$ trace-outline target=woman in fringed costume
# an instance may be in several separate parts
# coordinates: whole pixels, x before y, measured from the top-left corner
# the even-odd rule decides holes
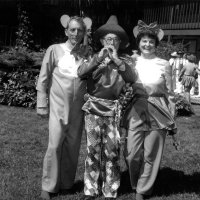
[[[133,97],[125,112],[122,121],[122,125],[127,131],[127,159],[129,170],[131,185],[134,191],[136,191],[136,200],[142,200],[152,193],[153,186],[155,182],[159,169],[162,156],[166,136],[169,132],[173,134],[176,133],[175,112],[175,102],[174,93],[172,89],[172,73],[170,65],[168,61],[158,58],[155,53],[156,46],[158,45],[160,40],[163,38],[164,32],[160,29],[156,23],[154,23],[147,25],[139,19],[137,26],[133,30],[134,35],[136,38],[136,42],[139,48],[140,56],[136,58],[136,64],[135,68],[138,75],[138,80],[132,85],[133,89]]]

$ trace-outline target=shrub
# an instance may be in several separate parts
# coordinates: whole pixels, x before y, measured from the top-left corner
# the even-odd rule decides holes
[[[194,114],[194,112],[190,103],[182,96],[177,94],[176,97],[176,115],[177,117],[182,116],[189,116],[193,114]]]
[[[1,72],[0,77],[0,86],[1,84],[0,91],[0,103],[3,104],[11,106],[20,106],[24,107],[35,108],[36,104],[36,88],[37,75],[36,75],[30,70],[24,70],[23,68],[19,68],[17,71],[11,72]]]
[[[156,53],[158,57],[168,60],[171,58],[171,53],[175,51],[177,52],[179,51],[183,51],[184,49],[184,45],[181,43],[179,43],[173,44],[169,42],[161,41],[157,48],[156,49]]]
[[[33,69],[38,68],[38,72],[41,65],[44,54],[44,50],[41,50],[37,52],[28,50],[25,48],[21,48],[17,49],[15,48],[11,48],[8,50],[2,50],[0,54],[0,68],[2,68],[7,71],[17,70],[19,68],[31,68]]]
[[[11,48],[7,51],[2,51],[0,55],[0,65],[3,67],[12,68],[16,68],[29,66],[33,65],[33,60],[27,51],[27,50],[20,48],[20,50],[17,50],[13,48]]]
[[[21,48],[17,49],[15,48],[11,48],[8,50],[0,52],[0,103],[3,104],[13,106],[18,106],[34,108],[36,105],[36,90],[35,88],[37,79],[44,54],[44,50],[37,52],[29,50],[26,48]]]

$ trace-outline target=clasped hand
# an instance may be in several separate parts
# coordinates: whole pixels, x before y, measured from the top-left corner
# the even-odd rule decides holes
[[[98,56],[99,60],[102,61],[107,57],[108,57],[113,61],[115,62],[119,60],[118,56],[117,51],[114,47],[115,46],[109,45],[104,47],[103,47],[99,53]]]

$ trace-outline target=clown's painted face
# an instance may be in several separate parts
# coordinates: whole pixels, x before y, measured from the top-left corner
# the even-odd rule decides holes
[[[68,36],[68,40],[71,44],[72,46],[76,45],[76,44],[81,42],[83,38],[85,33],[84,28],[82,24],[75,20],[71,20],[69,23],[69,25],[67,29],[65,31],[66,36]]]
[[[156,42],[155,39],[151,38],[150,37],[146,35],[147,36],[143,36],[140,40],[139,44],[139,48],[141,52],[141,54],[149,56],[155,53],[156,46]]]

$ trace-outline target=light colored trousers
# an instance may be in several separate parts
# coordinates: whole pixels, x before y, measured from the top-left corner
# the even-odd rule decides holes
[[[78,97],[73,103],[70,103],[69,123],[64,122],[61,116],[60,116],[55,113],[58,109],[56,106],[52,106],[50,113],[49,124],[49,141],[47,150],[46,154],[44,158],[43,167],[42,190],[54,193],[59,191],[61,189],[68,189],[73,186],[77,167],[82,134],[82,130],[84,117],[83,116],[84,114],[81,108],[83,104]]]
[[[148,132],[143,132],[145,131],[138,132],[131,130],[128,131],[127,148],[128,153],[127,158],[127,160],[129,168],[130,179],[132,188],[138,193],[146,195],[150,195],[152,192],[153,186],[156,179],[158,173],[163,152],[164,144],[167,131],[163,130],[159,130]]]

